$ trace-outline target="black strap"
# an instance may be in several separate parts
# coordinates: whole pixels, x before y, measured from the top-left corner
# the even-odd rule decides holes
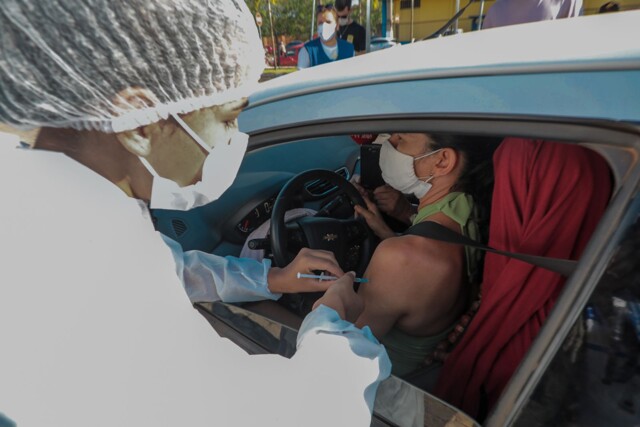
[[[435,38],[443,34],[451,25],[455,20],[459,18],[470,5],[479,0],[470,0],[468,4],[461,9],[448,21],[440,28],[435,32],[430,35],[423,38],[422,40],[426,40],[430,39]]]
[[[424,221],[409,228],[404,234],[407,235],[414,235],[454,244],[458,244],[472,247],[489,252],[520,260],[538,267],[540,267],[567,277],[572,274],[576,267],[578,261],[545,257],[504,251],[500,251],[475,241],[463,235],[449,229],[433,221]]]

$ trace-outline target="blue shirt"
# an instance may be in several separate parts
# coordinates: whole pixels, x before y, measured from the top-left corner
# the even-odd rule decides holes
[[[326,54],[320,39],[318,38],[307,42],[304,46],[305,51],[301,50],[299,54],[298,64],[299,68],[311,67],[335,61],[326,55]],[[341,39],[337,39],[338,57],[334,60],[339,60],[349,58],[355,56],[355,51],[352,44]],[[310,60],[308,65],[304,64],[305,61],[300,59],[306,54]]]

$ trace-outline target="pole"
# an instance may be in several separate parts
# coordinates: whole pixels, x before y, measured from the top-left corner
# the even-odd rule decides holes
[[[390,37],[388,28],[387,11],[387,2],[386,0],[382,0],[381,5],[381,30],[380,35],[384,37]]]
[[[316,20],[315,12],[316,14],[316,0],[313,0],[312,12],[311,27],[310,35],[309,40],[312,40],[314,35],[314,32]]]
[[[267,5],[268,3],[268,9],[270,22],[271,34],[272,43],[274,59],[274,68],[277,69],[278,67],[278,59],[276,46],[275,42],[274,29],[272,16],[271,5],[271,0],[268,0]]]
[[[410,38],[411,38],[410,42],[413,43],[414,39],[414,0],[412,0],[411,3],[411,17],[410,34]]]
[[[484,2],[485,4],[484,0],[481,0],[480,5],[480,10],[478,20],[477,26],[478,25],[477,29],[480,30],[482,29],[483,18]]]
[[[397,33],[396,35],[394,31],[395,18],[395,14],[394,16],[395,11],[393,7],[393,1],[391,0],[387,0],[389,3],[388,11],[389,21],[389,28],[390,28],[388,36],[392,38],[392,39],[396,39],[397,37]]]
[[[460,0],[456,0],[455,5],[456,10],[455,11],[456,15],[459,11],[460,9]],[[456,18],[454,25],[454,33],[457,34],[458,28],[458,18]]]
[[[370,52],[371,30],[371,0],[367,0],[366,7],[366,36],[365,41],[366,39],[366,52]]]

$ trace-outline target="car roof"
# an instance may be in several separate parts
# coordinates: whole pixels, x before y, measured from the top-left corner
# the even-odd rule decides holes
[[[321,91],[393,81],[504,74],[517,74],[564,71],[609,70],[640,69],[640,11],[630,11],[495,28],[418,42],[347,59],[351,64],[333,63],[307,69],[261,84],[258,89],[250,98],[250,108],[273,101]]]

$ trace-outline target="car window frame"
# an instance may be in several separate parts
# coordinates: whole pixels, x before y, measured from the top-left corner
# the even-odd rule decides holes
[[[640,127],[636,124],[593,119],[579,120],[553,117],[464,114],[392,114],[372,117],[346,117],[336,120],[311,121],[277,128],[264,129],[250,134],[250,149],[288,141],[349,133],[371,133],[384,132],[390,129],[407,132],[453,132],[482,136],[505,135],[578,143],[599,152],[611,164],[615,182],[615,190],[608,208],[593,235],[574,274],[568,281],[554,308],[537,338],[486,421],[486,426],[510,424],[522,409],[586,303],[598,283],[615,251],[616,245],[624,235],[625,229],[621,224],[625,212],[638,188],[640,180]]]

